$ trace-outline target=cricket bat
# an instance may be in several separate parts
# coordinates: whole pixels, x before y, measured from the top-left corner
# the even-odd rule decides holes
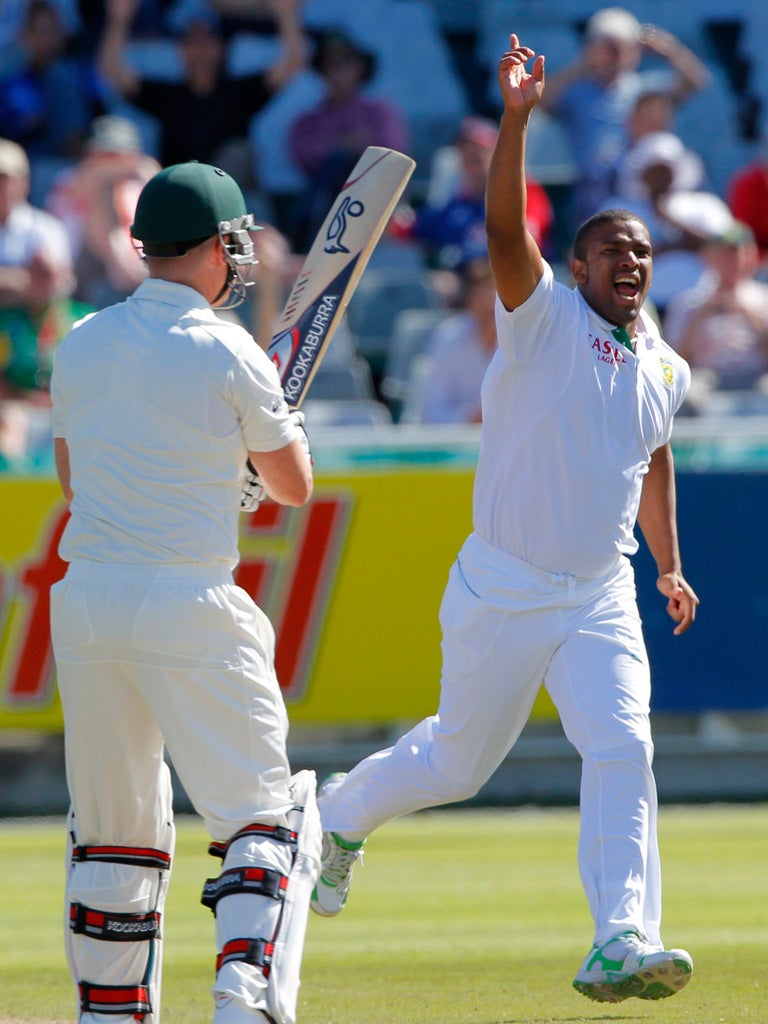
[[[291,290],[266,352],[278,370],[288,406],[294,409],[300,406],[371,255],[416,165],[412,158],[389,148],[369,146],[359,159],[332,205],[309,251]]]

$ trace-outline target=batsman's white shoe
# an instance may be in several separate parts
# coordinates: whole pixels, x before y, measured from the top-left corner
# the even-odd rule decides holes
[[[310,906],[313,911],[324,917],[332,917],[340,913],[346,903],[351,883],[353,870],[358,860],[362,863],[365,840],[358,842],[349,842],[332,831],[323,832],[321,871],[311,897]],[[325,780],[318,790],[318,799],[339,785],[345,776],[345,773],[334,773]]]
[[[624,932],[600,946],[593,946],[573,982],[573,988],[594,1001],[616,1003],[631,997],[652,1000],[667,998],[681,990],[689,982],[693,969],[692,957],[683,949],[659,950],[635,932]]]

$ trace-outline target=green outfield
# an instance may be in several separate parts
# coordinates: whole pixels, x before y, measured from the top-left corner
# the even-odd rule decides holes
[[[615,1005],[590,1003],[569,985],[591,941],[591,927],[576,868],[577,815],[575,810],[432,811],[394,822],[371,837],[346,910],[338,919],[310,918],[297,1024],[568,1024],[582,1021],[683,1024],[765,1024],[768,1011],[768,805],[661,808],[660,834],[665,880],[665,943],[687,947],[695,960],[694,978],[681,994],[659,1003],[631,1000]],[[64,823],[0,822],[0,949],[0,1024],[70,1023],[75,1017],[61,938]],[[203,878],[216,873],[218,862],[207,857],[205,832],[194,818],[178,821],[177,854],[165,922],[164,1024],[204,1024],[211,1019],[210,987],[213,957],[212,916],[198,903]]]

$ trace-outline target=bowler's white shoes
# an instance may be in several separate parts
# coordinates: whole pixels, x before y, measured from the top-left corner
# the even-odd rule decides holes
[[[681,990],[689,982],[693,969],[692,957],[683,949],[664,950],[653,946],[635,932],[624,932],[600,946],[593,946],[573,982],[573,987],[588,998],[601,1002],[620,1002],[630,997],[652,1000],[667,998]]]
[[[312,910],[321,916],[332,917],[340,913],[346,902],[351,884],[353,869],[358,861],[362,862],[365,840],[358,842],[349,842],[332,831],[323,832],[321,872],[311,897],[310,905]],[[318,798],[322,796],[323,792],[338,786],[345,776],[345,773],[334,773],[325,780],[318,790]]]

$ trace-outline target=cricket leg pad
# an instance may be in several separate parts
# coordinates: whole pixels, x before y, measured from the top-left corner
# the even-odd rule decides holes
[[[216,981],[212,990],[216,1004],[214,1024],[255,1024],[265,1018],[275,1024],[294,1024],[310,898],[319,872],[322,834],[316,799],[316,779],[313,771],[301,771],[291,778],[294,807],[288,814],[288,828],[264,826],[257,823],[238,832],[225,847],[222,874],[204,885],[203,902],[215,912],[218,955]]]
[[[66,894],[68,921],[65,944],[70,971],[77,985],[80,1024],[120,1024],[124,1021],[140,1021],[144,1024],[155,1024],[159,1020],[162,961],[162,917],[168,888],[175,836],[173,823],[169,823],[162,848],[136,847],[109,845],[78,845],[71,831],[69,844],[70,864]]]

